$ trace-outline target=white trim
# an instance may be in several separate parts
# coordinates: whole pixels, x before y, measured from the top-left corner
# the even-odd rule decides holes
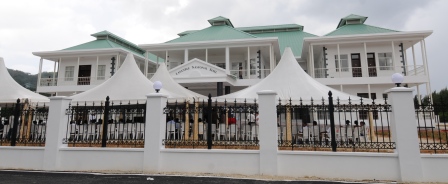
[[[196,42],[192,42],[170,43],[148,44],[143,44],[137,45],[141,48],[145,50],[152,51],[161,51],[169,49],[170,50],[174,50],[185,49],[186,47],[203,48],[212,48],[213,46],[222,48],[223,47],[227,45],[231,45],[237,47],[245,46],[249,46],[252,44],[257,44],[258,47],[260,43],[264,43],[267,45],[270,43],[276,43],[277,48],[278,46],[278,38],[276,37],[268,37],[266,38],[255,38],[245,39],[223,40],[201,41]]]

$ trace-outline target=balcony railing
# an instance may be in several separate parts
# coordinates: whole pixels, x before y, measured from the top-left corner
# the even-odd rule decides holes
[[[41,79],[40,80],[40,86],[57,86],[57,78],[43,78]]]
[[[90,85],[90,83],[91,77],[78,77],[78,81],[77,84],[80,85]]]
[[[384,66],[364,67],[360,67],[338,68],[315,68],[314,70],[315,78],[332,78],[353,77],[371,77],[386,76],[390,76],[391,74],[399,72],[404,74],[406,76],[424,76],[425,74],[423,65],[411,65],[406,67],[400,66]]]

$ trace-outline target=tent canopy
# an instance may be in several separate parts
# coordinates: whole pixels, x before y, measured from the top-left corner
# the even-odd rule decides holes
[[[41,95],[37,93],[31,91],[23,87],[14,80],[10,75],[5,65],[4,61],[2,57],[0,57],[0,103],[16,103],[17,99],[27,99],[31,101],[32,103],[37,102],[49,102],[49,98]]]
[[[72,96],[72,101],[79,102],[104,102],[107,96],[109,96],[111,101],[117,101],[134,103],[138,102],[140,103],[145,102],[147,98],[146,95],[152,93],[156,92],[153,87],[153,83],[143,75],[137,65],[133,55],[128,53],[126,59],[118,70],[111,78],[99,85],[91,89],[76,95]],[[160,89],[160,93],[168,95],[168,98],[179,98],[179,96],[164,89]]]
[[[296,60],[291,49],[287,47],[284,52],[280,61],[271,74],[258,83],[245,89],[223,96],[215,97],[216,100],[221,101],[225,99],[233,101],[235,99],[242,102],[245,98],[248,102],[258,98],[257,92],[264,90],[272,90],[277,92],[277,99],[281,99],[283,101],[287,101],[292,100],[295,104],[301,101],[304,103],[309,103],[312,99],[317,103],[322,102],[323,99],[328,102],[328,94],[330,90],[333,94],[333,98],[335,101],[338,97],[341,101],[341,102],[348,101],[349,97],[352,100],[358,101],[360,97],[350,95],[334,89],[320,83],[308,75],[300,66]]]
[[[187,99],[190,100],[197,99],[195,100],[202,99],[206,99],[207,97],[189,90],[182,86],[176,82],[174,80],[169,73],[168,69],[167,68],[164,64],[161,64],[154,75],[150,80],[153,82],[159,81],[162,82],[163,87],[161,88],[170,91],[171,93],[175,93],[178,97],[182,97]]]

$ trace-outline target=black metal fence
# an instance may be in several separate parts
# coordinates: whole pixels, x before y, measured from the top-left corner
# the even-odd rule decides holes
[[[259,149],[258,134],[258,106],[256,101],[252,102],[243,101],[243,103],[231,102],[227,102],[219,103],[216,101],[212,103],[209,97],[210,101],[202,100],[198,100],[179,102],[168,102],[164,110],[167,119],[165,137],[163,143],[166,148],[200,148],[241,149]]]
[[[5,146],[45,146],[46,130],[46,124],[48,116],[48,107],[44,103],[40,104],[30,104],[26,101],[22,104],[18,98],[17,103],[13,104],[5,104],[0,107],[0,118],[1,122],[0,127],[0,145]]]
[[[366,105],[361,98],[356,105],[353,100],[349,99],[343,103],[339,99],[335,100],[335,105],[326,100],[315,101],[312,99],[305,104],[301,99],[296,105],[290,99],[285,105],[280,99],[277,108],[278,143],[281,150],[335,151],[355,151],[378,152],[392,152],[396,144],[392,142],[389,125],[389,118],[391,110],[390,106],[385,99],[384,104],[377,104],[374,100]],[[334,129],[332,130],[331,124],[332,115],[334,119]]]
[[[144,145],[145,122],[146,110],[146,103],[141,103],[131,104],[130,102],[107,105],[105,104],[108,103],[108,97],[106,103],[94,104],[96,103],[89,104],[87,103],[70,105],[66,111],[67,119],[67,131],[65,139],[65,143],[72,147],[143,147]]]
[[[420,147],[421,153],[448,153],[448,141],[447,143],[448,135],[448,103],[442,99],[438,99],[440,100],[433,103],[435,104],[430,103],[416,104],[415,112],[417,121],[418,133]]]

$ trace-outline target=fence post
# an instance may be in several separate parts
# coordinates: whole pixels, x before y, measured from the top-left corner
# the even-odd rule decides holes
[[[162,142],[165,136],[166,130],[166,117],[163,111],[167,101],[167,95],[159,93],[152,93],[147,95],[146,111],[145,132],[144,154],[143,163],[143,172],[158,172],[160,168],[160,150],[164,149]]]
[[[211,95],[209,92],[208,98],[207,121],[207,143],[208,149],[212,149],[212,130],[211,132],[212,126],[210,125],[212,125],[212,106],[211,108],[212,104]],[[213,122],[213,123],[217,123],[215,122]]]
[[[259,101],[259,135],[260,155],[259,160],[260,166],[259,172],[263,175],[276,175],[278,171],[277,153],[278,147],[278,140],[276,108],[276,100],[275,100],[277,93],[271,90],[265,90],[257,92]]]
[[[413,89],[402,87],[397,87],[387,90],[392,112],[391,115],[391,126],[390,124],[392,141],[396,143],[396,151],[398,155],[400,174],[402,182],[419,182],[423,180],[422,166],[417,130],[417,126],[413,101],[413,94],[412,96]]]
[[[50,97],[50,101],[48,117],[46,128],[46,134],[44,155],[43,164],[43,170],[54,170],[59,169],[59,148],[68,146],[65,144],[63,144],[63,140],[65,137],[67,130],[67,124],[68,118],[67,120],[66,110],[69,106],[71,99],[67,97],[59,96]]]
[[[109,109],[110,100],[109,96],[106,97],[104,113],[103,128],[102,133],[103,131],[102,138],[102,147],[106,147],[107,145],[108,126],[109,116]]]
[[[17,141],[17,131],[19,123],[20,110],[21,108],[20,99],[17,99],[17,102],[14,109],[14,115],[13,128],[11,134],[11,146],[15,146]]]
[[[330,90],[328,93],[329,97],[328,98],[329,102],[329,106],[328,110],[329,110],[330,119],[331,143],[332,151],[335,152],[337,151],[337,146],[335,132],[334,114],[334,107],[332,93]]]

